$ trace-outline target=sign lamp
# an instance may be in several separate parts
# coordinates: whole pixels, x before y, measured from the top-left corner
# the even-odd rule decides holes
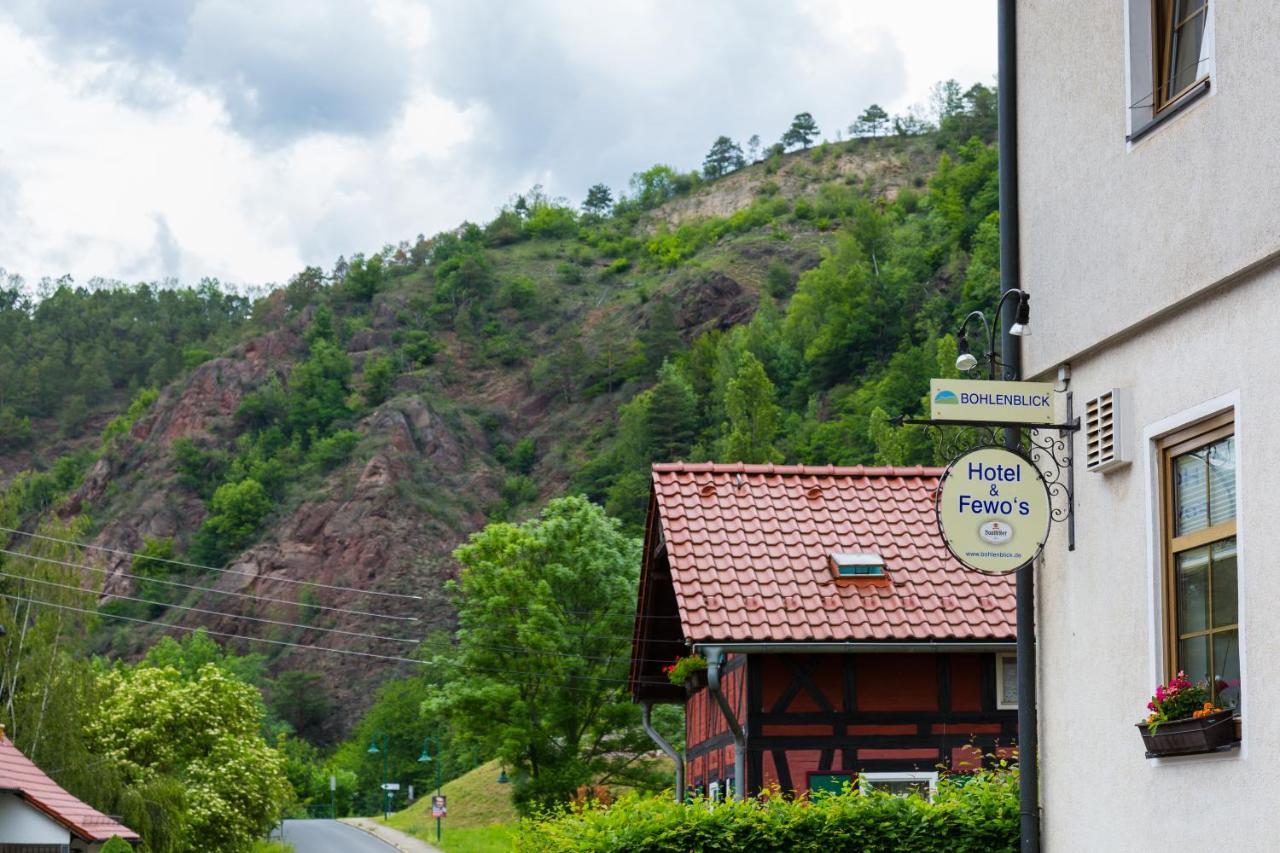
[[[985,353],[990,378],[995,379],[995,370],[999,363],[996,356],[995,329],[982,312],[975,310],[966,315],[956,334],[958,353],[955,364],[957,369],[962,372],[968,372],[977,366],[978,358],[971,352],[967,337],[967,328],[970,322],[976,318],[980,321],[987,336],[987,349]],[[996,309],[996,317],[999,321],[1005,301],[1012,295],[1016,295],[1018,301],[1014,321],[1008,331],[1012,336],[1030,336],[1029,319],[1029,303],[1030,295],[1019,289],[1010,289],[1002,295]]]

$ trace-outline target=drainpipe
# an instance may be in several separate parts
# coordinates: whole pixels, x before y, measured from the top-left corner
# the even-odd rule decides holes
[[[642,725],[646,733],[659,747],[662,751],[672,759],[675,765],[675,801],[683,804],[685,787],[684,780],[685,769],[682,756],[675,749],[651,724],[651,717],[652,701],[644,699],[641,703],[642,715]]]
[[[720,688],[721,667],[724,661],[724,651],[718,647],[709,647],[706,649],[708,689],[725,717],[733,736],[735,749],[734,778],[734,799],[743,801],[745,794],[746,734]]]
[[[1035,602],[1033,566],[1029,564],[1018,570],[1016,578],[1017,628],[1018,739],[1020,776],[1020,853],[1040,853],[1040,819],[1036,690]],[[1015,0],[998,0],[998,117],[1001,294],[1020,287],[1020,275],[1016,107],[1017,101]],[[1002,327],[1002,352],[1006,380],[1021,379],[1020,339],[1008,332],[1015,321],[1015,300],[1005,303]],[[1005,431],[1005,446],[1018,447],[1018,430]]]

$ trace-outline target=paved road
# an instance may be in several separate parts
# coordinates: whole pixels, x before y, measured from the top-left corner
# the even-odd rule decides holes
[[[359,829],[334,820],[285,820],[284,825],[284,839],[293,846],[296,853],[396,853],[396,848]]]

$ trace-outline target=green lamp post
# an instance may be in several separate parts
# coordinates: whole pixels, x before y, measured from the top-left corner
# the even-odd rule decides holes
[[[378,732],[374,736],[367,751],[370,754],[377,754],[381,751],[383,758],[383,769],[382,800],[384,812],[384,821],[389,818],[389,800],[390,792],[388,788],[388,770],[389,736],[383,732]],[[381,750],[377,744],[381,738]]]
[[[435,763],[436,789],[436,796],[442,795],[442,769],[443,757],[441,753],[439,739],[429,735],[424,738],[422,751],[417,761],[424,763]],[[437,842],[441,841],[442,827],[442,817],[436,816]],[[433,747],[436,753],[434,757],[430,754]]]

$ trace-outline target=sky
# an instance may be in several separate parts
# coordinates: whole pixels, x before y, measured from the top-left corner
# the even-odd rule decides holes
[[[798,111],[810,111],[828,140],[873,102],[896,114],[925,101],[933,83],[945,79],[993,84],[996,70],[995,0],[647,0],[4,0],[0,14],[0,268],[33,282],[42,278],[197,281],[208,276],[239,287],[283,283],[308,264],[329,269],[337,258],[452,228],[464,220],[486,222],[514,195],[537,184],[577,205],[593,182],[624,192],[630,175],[661,161],[682,170],[696,169],[717,135],[777,141]]]

